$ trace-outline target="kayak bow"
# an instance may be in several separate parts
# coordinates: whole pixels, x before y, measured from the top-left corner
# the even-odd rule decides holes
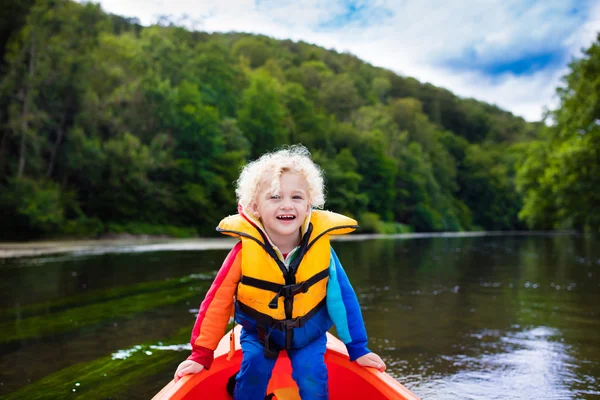
[[[419,400],[418,397],[388,374],[372,368],[363,367],[354,362],[350,362],[348,354],[343,343],[333,335],[327,333],[327,348],[325,356],[329,378],[329,394],[331,400],[346,399],[358,399],[381,400],[385,399],[404,400]],[[240,370],[242,355],[239,339],[241,327],[237,325],[234,329],[235,343],[234,353],[231,358],[227,360],[230,349],[230,333],[226,334],[221,340],[218,347],[215,351],[215,357],[211,368],[196,374],[183,376],[178,382],[170,381],[152,400],[231,399],[226,388],[229,378]],[[274,399],[283,400],[295,400],[300,399],[297,386],[291,375],[291,364],[285,351],[281,351],[269,383],[268,392],[274,394]]]

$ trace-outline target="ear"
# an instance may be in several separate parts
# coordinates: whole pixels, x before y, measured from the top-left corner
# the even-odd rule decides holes
[[[259,218],[260,218],[260,212],[259,212],[257,203],[254,201],[249,204],[249,211],[254,217]]]

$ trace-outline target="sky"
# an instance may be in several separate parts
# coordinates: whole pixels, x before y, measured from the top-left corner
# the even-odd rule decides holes
[[[235,31],[262,34],[278,39],[300,40],[338,51],[351,53],[371,64],[445,88],[462,97],[471,97],[496,105],[530,121],[540,120],[546,109],[555,109],[559,103],[554,91],[568,71],[568,65],[573,59],[582,57],[582,49],[590,47],[600,29],[600,1],[594,0],[275,0],[99,0],[104,11],[124,16],[138,18],[143,25],[151,25],[163,14],[193,29],[211,32]]]

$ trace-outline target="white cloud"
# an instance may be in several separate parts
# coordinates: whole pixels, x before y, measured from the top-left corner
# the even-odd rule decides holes
[[[350,52],[370,63],[450,90],[460,96],[472,97],[497,105],[529,120],[539,120],[545,107],[555,106],[554,92],[563,74],[567,72],[566,65],[555,65],[525,76],[507,73],[490,77],[481,71],[465,69],[453,70],[443,64],[449,60],[459,60],[469,53],[482,63],[509,62],[531,54],[549,52],[561,47],[567,50],[570,57],[580,55],[580,49],[591,44],[600,26],[600,2],[591,2],[584,21],[570,10],[582,3],[575,0],[551,0],[535,2],[519,0],[482,0],[468,4],[462,0],[384,1],[357,3],[359,8],[365,4],[390,13],[373,13],[376,17],[371,26],[351,19],[346,26],[326,26],[327,22],[343,16],[344,12],[341,1],[298,0],[294,1],[270,0],[190,1],[184,0],[100,0],[102,7],[112,13],[139,18],[144,25],[154,23],[159,15],[179,16],[186,14],[196,21],[195,29],[210,31],[238,31],[264,34],[280,39],[301,40],[328,48]]]

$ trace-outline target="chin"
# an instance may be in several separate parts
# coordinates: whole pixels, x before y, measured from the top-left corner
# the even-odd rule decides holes
[[[281,231],[280,234],[286,236],[290,236],[298,233],[300,226],[288,229],[286,229]]]
[[[280,235],[285,236],[291,236],[295,234],[297,234],[299,228],[296,229],[283,231],[280,232]]]

